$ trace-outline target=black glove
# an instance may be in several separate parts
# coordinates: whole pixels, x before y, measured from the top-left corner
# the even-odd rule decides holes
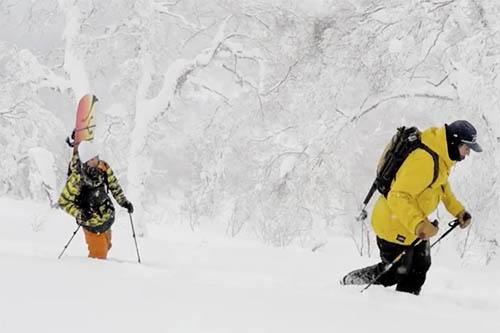
[[[471,222],[471,220],[472,218],[470,213],[464,210],[460,213],[459,214],[457,218],[461,228],[466,228]]]
[[[134,208],[131,202],[129,201],[127,201],[123,203],[122,207],[128,210],[128,213],[132,214],[134,212]]]
[[[71,136],[71,141],[69,137],[66,138],[66,143],[67,143],[69,147],[74,147],[75,143],[75,130],[73,130]]]

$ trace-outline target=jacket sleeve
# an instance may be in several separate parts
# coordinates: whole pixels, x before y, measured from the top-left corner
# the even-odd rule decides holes
[[[452,191],[449,182],[446,183],[446,184],[442,186],[443,190],[443,195],[441,200],[450,214],[456,217],[460,214],[459,213],[463,211],[464,209],[463,205],[457,200]]]
[[[72,172],[78,172],[79,168],[79,164],[81,163],[79,159],[79,156],[77,152],[74,152],[70,161],[69,166],[69,171]]]
[[[77,218],[81,215],[81,211],[79,207],[75,203],[76,198],[80,193],[80,177],[78,173],[72,172],[69,177],[62,191],[58,200],[58,203],[61,208],[69,214],[76,218]]]
[[[434,162],[431,155],[422,150],[416,150],[404,161],[397,173],[387,197],[388,206],[392,212],[413,235],[417,225],[426,218],[425,213],[419,208],[416,198],[421,193],[431,184],[433,178],[434,168]]]
[[[127,201],[127,199],[124,194],[123,190],[113,172],[112,168],[108,165],[106,170],[106,174],[108,186],[113,196],[120,206],[123,206]]]

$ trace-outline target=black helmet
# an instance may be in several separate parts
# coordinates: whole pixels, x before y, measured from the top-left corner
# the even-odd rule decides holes
[[[472,124],[465,120],[458,120],[446,126],[446,131],[448,144],[449,148],[451,146],[459,147],[457,146],[462,143],[466,145],[471,149],[477,152],[482,152],[481,146],[476,142],[477,132]]]

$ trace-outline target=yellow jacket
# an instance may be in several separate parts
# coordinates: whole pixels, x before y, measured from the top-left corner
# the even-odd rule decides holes
[[[434,161],[431,155],[423,149],[417,149],[410,154],[399,169],[388,193],[387,198],[381,195],[375,205],[372,216],[372,226],[377,236],[387,241],[404,245],[409,245],[416,239],[415,230],[416,226],[437,208],[438,204],[442,201],[449,213],[456,217],[465,208],[455,197],[447,180],[454,163],[448,156],[445,126],[440,128],[429,128],[423,132],[421,138],[423,143],[438,154],[439,166],[437,180],[430,186],[434,173]]]

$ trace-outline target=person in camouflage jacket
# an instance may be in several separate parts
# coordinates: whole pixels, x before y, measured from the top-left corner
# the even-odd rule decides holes
[[[115,219],[115,208],[108,194],[109,190],[119,205],[127,209],[129,213],[133,213],[133,204],[128,201],[109,164],[98,158],[98,152],[94,144],[83,140],[78,147],[78,151],[74,153],[68,169],[69,176],[58,201],[60,207],[75,218],[77,223],[83,227],[89,252],[88,256],[92,258],[105,259],[111,246],[111,227]]]

